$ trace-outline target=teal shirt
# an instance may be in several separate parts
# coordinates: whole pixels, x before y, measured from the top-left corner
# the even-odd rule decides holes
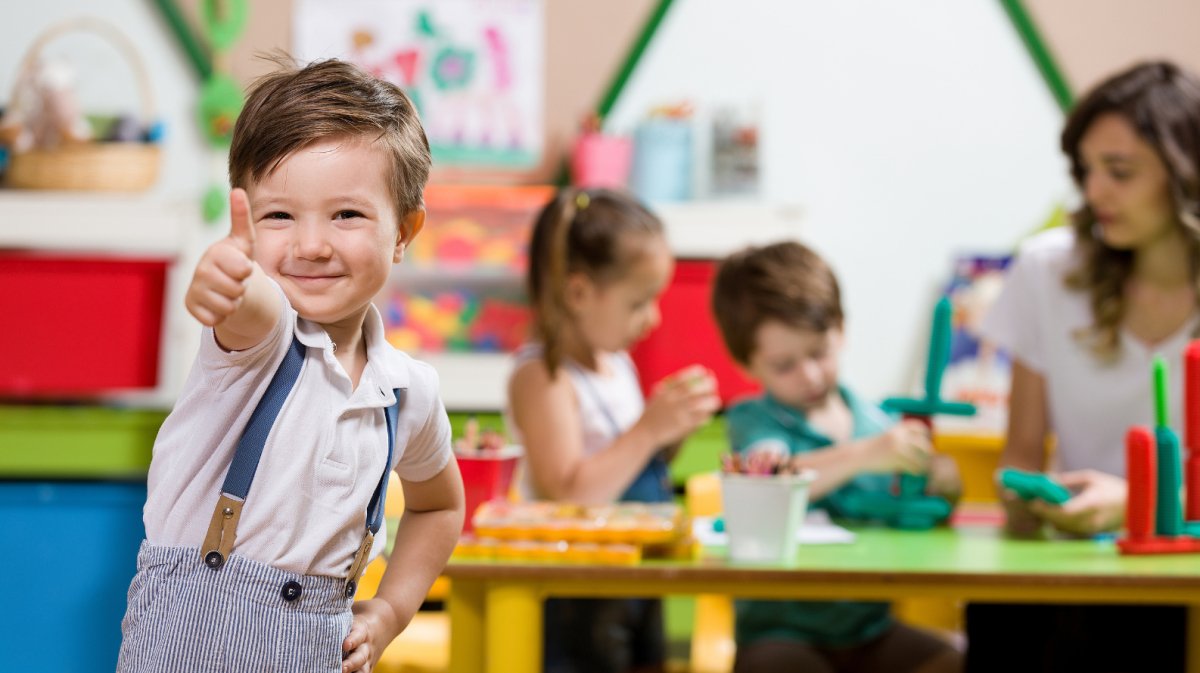
[[[746,644],[762,639],[787,639],[834,647],[854,646],[882,634],[892,623],[889,604],[879,602],[827,601],[782,601],[738,600],[736,642]],[[726,424],[732,448],[739,453],[761,441],[783,442],[792,455],[824,448],[834,444],[830,438],[808,424],[804,412],[782,404],[768,394],[739,403],[726,412]],[[853,423],[852,437],[857,439],[880,434],[895,421],[875,405],[865,402],[840,385],[839,391],[852,415]],[[850,493],[862,491],[889,491],[893,475],[863,473],[810,506],[827,510],[835,518],[843,515],[840,504]]]

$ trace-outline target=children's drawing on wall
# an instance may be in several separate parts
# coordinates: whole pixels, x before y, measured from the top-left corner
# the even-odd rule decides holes
[[[1011,259],[1011,255],[974,255],[959,257],[955,262],[954,273],[945,291],[953,305],[953,326],[949,362],[943,375],[942,394],[944,398],[968,402],[976,405],[977,413],[973,418],[938,418],[947,425],[965,425],[983,431],[1003,432],[1006,424],[1010,374],[1010,362],[1006,354],[980,337],[980,324],[1002,287],[1004,272]]]
[[[436,164],[501,168],[529,168],[540,162],[543,138],[543,0],[298,0],[296,7],[293,52],[303,61],[329,57],[350,59],[382,78],[401,86],[413,99],[423,119]]]

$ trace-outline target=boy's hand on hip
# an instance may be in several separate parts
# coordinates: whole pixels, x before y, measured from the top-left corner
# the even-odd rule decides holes
[[[230,191],[231,226],[229,235],[209,247],[199,261],[185,297],[185,304],[188,310],[198,321],[207,326],[216,326],[239,309],[246,290],[247,282],[253,271],[255,234],[246,192],[240,188]]]
[[[396,625],[397,617],[391,605],[382,599],[374,598],[367,600],[354,602],[352,606],[353,618],[351,628],[342,645],[343,653],[342,673],[369,673],[373,671],[384,650],[399,633],[399,629]]]

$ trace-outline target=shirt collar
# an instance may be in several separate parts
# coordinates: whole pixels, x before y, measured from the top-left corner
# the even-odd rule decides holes
[[[764,397],[767,410],[775,420],[788,429],[831,444],[831,439],[822,432],[810,425],[804,411],[783,403],[767,392]],[[857,437],[876,432],[886,427],[886,423],[871,416],[871,405],[865,405],[854,393],[839,383],[837,389],[852,416],[853,436]]]
[[[409,388],[410,375],[405,358],[387,342],[382,318],[376,307],[371,303],[364,318],[363,331],[367,353],[367,364],[354,398],[364,402],[368,400],[374,403],[368,406],[390,406],[396,402],[395,389]],[[320,325],[297,315],[294,333],[297,339],[308,348],[332,351],[332,340]],[[359,393],[366,394],[366,399],[361,398]]]

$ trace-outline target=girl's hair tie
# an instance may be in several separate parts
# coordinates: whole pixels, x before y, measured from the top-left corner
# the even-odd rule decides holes
[[[587,208],[590,203],[590,199],[589,195],[585,192],[581,192],[576,195],[575,204],[578,210],[583,210]]]

